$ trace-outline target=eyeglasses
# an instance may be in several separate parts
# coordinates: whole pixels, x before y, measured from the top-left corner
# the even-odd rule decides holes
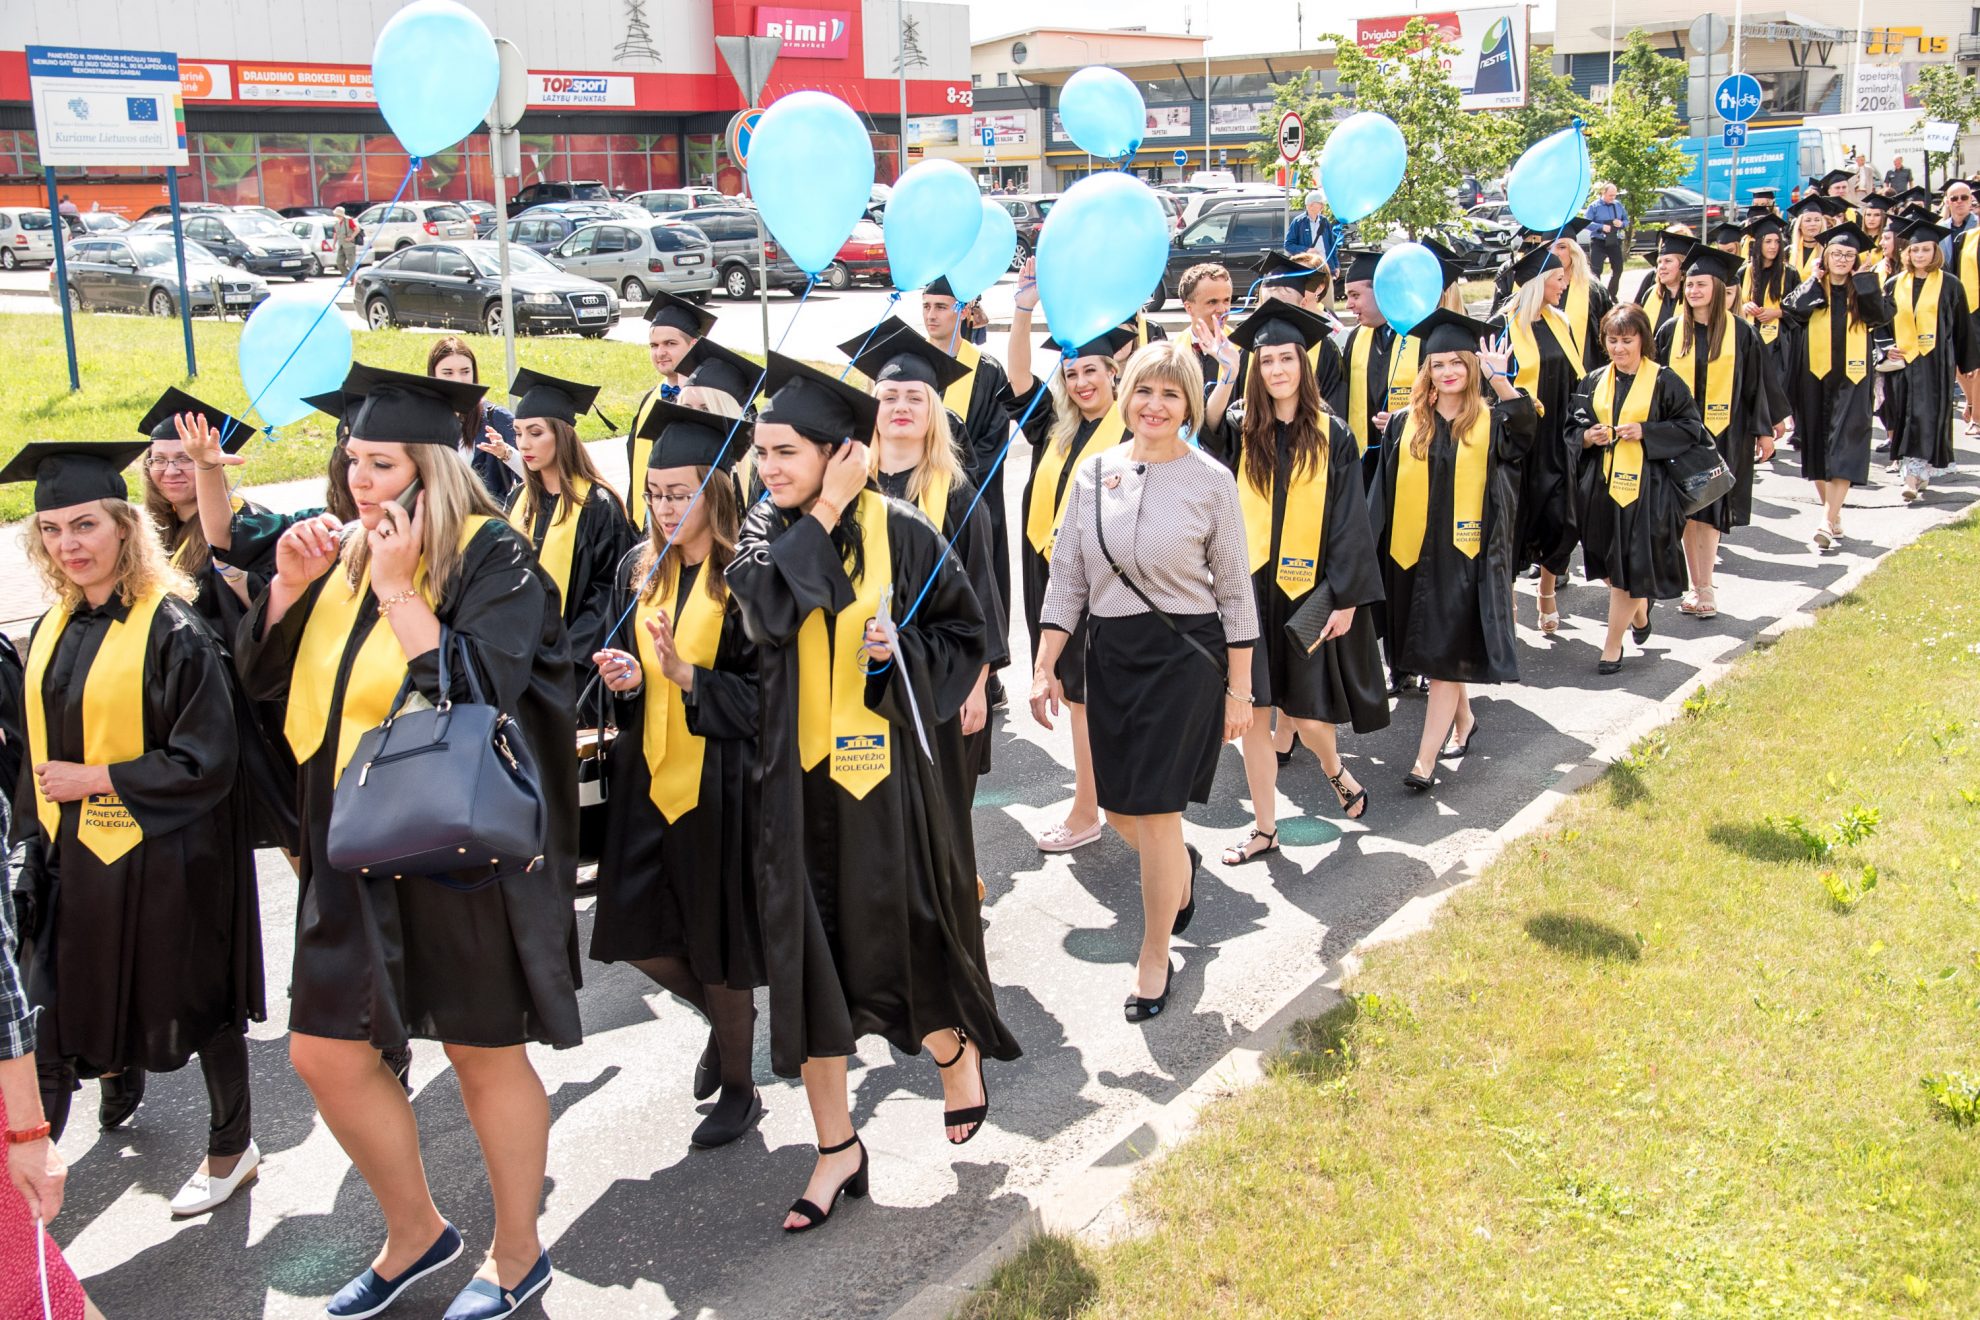
[[[693,502],[698,492],[691,491],[678,493],[664,493],[651,497],[649,502],[655,505],[665,505],[670,507],[679,506],[685,507]]]
[[[162,471],[174,469],[187,470],[196,466],[191,456],[183,455],[175,456],[154,456],[146,459],[144,465],[150,471]]]

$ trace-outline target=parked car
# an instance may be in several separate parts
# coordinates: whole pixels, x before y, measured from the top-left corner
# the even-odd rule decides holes
[[[1183,205],[1179,199],[1169,194],[1157,191],[1154,195],[1163,208],[1167,217],[1169,238],[1173,239],[1180,230]]]
[[[805,271],[781,252],[774,240],[762,237],[756,212],[741,208],[708,208],[695,211],[690,225],[704,234],[713,245],[718,285],[730,298],[745,299],[756,295],[759,252],[767,263],[767,280],[771,287],[793,293],[804,291],[810,280]]]
[[[641,206],[654,215],[688,211],[699,208],[732,206],[735,199],[711,187],[692,186],[680,188],[657,189],[634,193],[625,198],[627,202]]]
[[[458,242],[419,244],[394,252],[357,274],[353,301],[372,329],[404,324],[445,326],[499,335],[504,331],[498,247],[493,241],[467,240]],[[510,247],[511,286],[517,331],[527,333],[570,331],[600,339],[620,320],[620,302],[613,291],[583,277],[562,271],[532,251]]]
[[[596,180],[574,180],[570,181],[542,181],[524,186],[511,197],[509,205],[512,212],[545,203],[583,201],[614,201],[613,194],[603,182]]]
[[[887,258],[882,227],[870,221],[862,220],[855,223],[853,231],[823,276],[827,287],[837,290],[847,289],[857,280],[866,279],[885,284],[891,283],[891,270]]]
[[[225,213],[231,209],[227,206],[214,203],[181,201],[179,211],[182,216],[197,212],[208,212]],[[149,207],[137,218],[141,221],[150,220],[161,216],[169,218],[172,209],[169,203],[161,203]]]
[[[123,232],[131,228],[131,221],[114,212],[97,211],[80,213],[64,219],[74,222],[69,226],[72,232],[89,235]]]
[[[1012,260],[1011,270],[1017,270],[1035,249],[1038,233],[1042,228],[1047,214],[1058,198],[1058,194],[1021,194],[996,199],[1012,217],[1017,234],[1017,243]]]
[[[330,216],[333,212],[333,208],[329,206],[306,206],[281,207],[278,212],[283,218],[292,219],[313,216]]]
[[[1632,249],[1640,251],[1656,246],[1658,231],[1671,224],[1682,223],[1700,234],[1701,210],[1706,226],[1715,225],[1723,221],[1738,222],[1741,217],[1740,209],[1735,203],[1717,200],[1707,203],[1703,194],[1687,187],[1672,187],[1661,190],[1652,206],[1633,218]]]
[[[1509,230],[1489,221],[1467,219],[1438,227],[1427,235],[1451,251],[1459,260],[1467,277],[1495,274],[1511,250],[1517,226]],[[1393,226],[1378,244],[1383,251],[1411,240],[1408,231],[1401,226]]]
[[[614,287],[625,304],[644,304],[655,290],[703,298],[717,285],[711,240],[691,225],[661,223],[643,212],[645,219],[638,224],[607,221],[588,224],[576,230],[549,254],[552,261],[567,271]]]
[[[206,248],[225,263],[263,275],[282,275],[301,281],[321,272],[321,264],[285,226],[258,216],[224,212],[203,212],[181,218],[185,236]],[[162,228],[169,232],[169,217]]]
[[[402,201],[376,205],[357,215],[356,220],[375,259],[405,247],[434,240],[472,239],[476,228],[467,213],[458,204],[441,201]]]
[[[75,310],[124,310],[166,316],[177,315],[184,292],[178,278],[176,245],[167,233],[125,233],[72,240],[66,263],[70,306]],[[245,315],[271,296],[267,283],[261,276],[229,267],[196,242],[186,242],[184,250],[192,313],[209,315],[222,308]],[[50,297],[58,297],[54,273],[50,274]]]
[[[328,214],[303,216],[285,221],[283,226],[302,243],[317,263],[319,271],[332,269],[336,263],[335,253],[336,245],[332,230],[333,217]]]
[[[1286,191],[1274,184],[1248,183],[1195,194],[1184,202],[1181,218],[1182,225],[1186,228],[1212,209],[1211,202],[1221,201],[1270,199],[1276,201],[1282,211],[1286,210]]]
[[[287,218],[281,212],[265,206],[255,205],[235,205],[230,210],[235,214],[257,216],[279,225]]]
[[[464,200],[456,203],[469,217],[475,228],[475,237],[484,239],[492,237],[497,225],[497,210],[493,203],[476,200]]]
[[[13,270],[25,264],[36,262],[52,263],[55,257],[55,222],[47,208],[0,208],[0,269]]]
[[[1199,262],[1219,262],[1234,272],[1253,266],[1266,251],[1283,245],[1286,223],[1283,196],[1260,196],[1243,203],[1215,210],[1185,227],[1172,241],[1165,272],[1146,309],[1159,311],[1170,297],[1178,296],[1181,275]],[[1249,282],[1239,276],[1235,282],[1241,299]]]
[[[509,222],[509,241],[513,244],[521,244],[540,254],[547,254],[582,226],[615,217],[608,211],[592,203],[553,203],[534,207],[521,216],[512,217]]]

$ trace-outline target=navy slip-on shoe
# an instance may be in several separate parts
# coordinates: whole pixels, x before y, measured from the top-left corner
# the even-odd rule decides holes
[[[435,1243],[409,1268],[394,1279],[384,1279],[369,1268],[348,1283],[326,1307],[327,1314],[337,1320],[362,1320],[380,1314],[392,1305],[406,1288],[458,1258],[463,1250],[463,1240],[458,1230],[449,1222]]]
[[[531,1297],[545,1288],[551,1281],[551,1262],[546,1249],[514,1289],[502,1289],[495,1283],[478,1278],[469,1283],[456,1297],[445,1313],[442,1320],[499,1320],[512,1315]]]

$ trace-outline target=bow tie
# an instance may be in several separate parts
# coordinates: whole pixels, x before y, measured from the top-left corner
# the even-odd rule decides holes
[[[660,397],[665,402],[673,403],[677,400],[682,387],[662,384],[660,388]]]

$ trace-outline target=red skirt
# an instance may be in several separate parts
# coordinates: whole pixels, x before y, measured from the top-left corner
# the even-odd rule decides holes
[[[34,1222],[26,1202],[9,1181],[0,1187],[0,1320],[81,1320],[84,1314],[84,1292],[78,1280],[64,1259],[57,1244]],[[48,1306],[44,1307],[37,1243],[45,1254]],[[0,1099],[0,1131],[8,1130],[4,1099]]]

